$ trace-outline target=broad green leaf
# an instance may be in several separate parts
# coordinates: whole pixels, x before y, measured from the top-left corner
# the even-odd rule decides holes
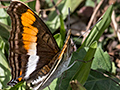
[[[88,51],[85,56],[83,60],[87,62],[85,63],[84,61],[78,68],[78,70],[74,77],[73,76],[72,80],[77,80],[81,85],[85,85],[84,84],[86,81],[88,77],[91,67],[92,61],[89,60],[93,60],[92,59],[95,53],[97,46],[97,42],[94,42],[90,47],[88,50]],[[71,90],[71,87],[69,87],[68,90]]]
[[[87,81],[85,85],[85,88],[88,90],[120,90],[120,86],[119,86],[114,82],[110,79],[106,77],[100,73],[96,72],[91,70],[90,74]],[[120,80],[116,79],[118,78],[112,77],[112,79],[113,79],[120,83]]]
[[[98,48],[97,48],[94,58],[92,65],[92,67],[91,68],[95,70],[99,70],[106,71],[110,72],[112,69],[110,58],[108,53],[107,52],[103,52],[102,49]]]
[[[87,62],[86,63],[84,62],[83,61],[82,66],[81,64],[77,73],[74,77],[73,79],[75,80],[76,78],[80,83],[80,84],[84,85],[85,81],[86,81],[89,74],[90,69],[91,67],[92,61],[90,61],[93,57],[95,53],[97,46],[97,42],[94,42],[90,47],[90,48],[86,54],[86,55],[83,60]]]

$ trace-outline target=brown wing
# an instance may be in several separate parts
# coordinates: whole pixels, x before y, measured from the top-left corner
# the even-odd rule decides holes
[[[59,51],[59,49],[56,42],[53,37],[49,29],[48,28],[40,18],[28,7],[22,3],[17,1],[12,1],[7,11],[11,18],[12,22],[12,30],[10,34],[10,38],[9,41],[10,45],[10,49],[9,62],[11,67],[12,79],[12,80],[7,84],[12,86],[13,85],[24,78],[24,79],[29,79],[33,78],[34,80],[33,76],[39,72],[34,72],[36,69],[36,71],[40,71],[43,67],[49,64],[53,58]],[[26,78],[23,77],[25,76],[29,66],[34,66],[35,63],[36,65],[35,69],[30,73],[29,74],[30,76]],[[49,65],[46,70],[47,70],[47,73],[42,72],[41,76],[47,74],[52,66],[53,65]],[[34,61],[31,64],[30,60]],[[39,59],[39,61],[36,61],[36,59]],[[30,64],[28,63],[29,61],[30,63]],[[14,84],[11,83],[14,82]],[[52,62],[51,64],[53,64]]]
[[[71,59],[71,55],[74,50],[73,47],[73,43],[72,45],[70,37],[71,35],[71,30],[69,30],[67,34],[66,40],[64,45],[60,53],[58,54],[60,55],[57,55],[56,59],[52,68],[46,77],[45,77],[40,83],[39,78],[36,80],[32,81],[33,86],[34,84],[33,89],[36,90],[42,90],[50,84],[55,78],[59,77],[62,73],[68,69],[68,65],[69,65]]]

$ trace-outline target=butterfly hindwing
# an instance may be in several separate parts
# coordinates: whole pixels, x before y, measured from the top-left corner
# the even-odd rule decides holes
[[[65,42],[65,43],[57,58],[56,57],[56,62],[54,62],[54,64],[52,68],[49,73],[49,74],[44,80],[42,83],[39,83],[35,85],[34,90],[39,89],[37,90],[42,90],[46,87],[56,78],[60,77],[62,73],[68,69],[68,66],[70,63],[72,55],[71,55],[74,50],[73,46],[74,46],[71,42],[71,37],[70,39],[71,34],[71,30],[69,30],[67,34],[67,36]]]

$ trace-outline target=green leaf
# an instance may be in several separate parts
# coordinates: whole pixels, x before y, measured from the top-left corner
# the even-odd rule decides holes
[[[99,70],[106,71],[110,72],[112,70],[112,66],[109,55],[107,52],[103,52],[102,49],[98,48],[97,48],[96,52],[94,57],[95,57],[93,61],[92,66],[91,68],[95,70]]]
[[[87,0],[85,4],[87,6],[89,6],[94,7],[95,5],[94,1],[90,0]]]
[[[15,86],[10,88],[10,90],[26,90],[23,84],[24,84],[26,83],[22,81],[18,83],[15,85]],[[22,86],[23,86],[23,87],[22,88]]]
[[[6,59],[3,53],[0,51],[0,88],[3,89],[8,88],[7,84],[10,79],[10,75],[11,75],[10,71],[7,60]]]
[[[9,33],[11,29],[9,26],[4,24],[0,22],[0,35],[5,42],[7,42],[9,37]]]
[[[9,33],[11,28],[9,26],[2,23],[0,23],[0,48],[4,54],[6,54],[7,57],[8,53],[9,45],[8,43]],[[4,53],[5,51],[6,53]]]
[[[34,12],[35,10],[36,0],[33,1],[28,3],[28,5]]]
[[[114,74],[116,74],[116,71],[117,67],[116,67],[114,62],[112,62],[112,71],[110,71]]]
[[[90,61],[92,59],[95,53],[97,47],[97,42],[95,42],[90,46],[90,49],[88,51],[85,56],[83,60],[86,61],[86,63],[85,62],[82,63],[82,65],[80,65],[78,72],[76,73],[76,75],[74,76],[74,78],[73,78],[74,80],[77,79],[80,82],[80,84],[82,84],[83,85],[85,82],[87,78],[86,77],[88,76],[89,72],[90,71],[91,65],[92,64],[92,61]],[[87,62],[88,61],[88,62]],[[90,62],[89,61],[90,61]]]
[[[59,79],[54,79],[54,80],[49,86],[51,90],[56,90],[57,83],[58,81],[57,80]],[[49,88],[47,87],[44,89],[42,90],[49,90]]]
[[[21,0],[19,1],[25,2],[28,0]]]
[[[85,85],[84,84],[86,81],[88,77],[90,70],[92,62],[93,61],[90,61],[93,57],[95,53],[97,46],[97,42],[94,42],[90,47],[88,50],[88,51],[85,56],[83,60],[87,62],[85,63],[84,61],[78,68],[78,70],[74,77],[73,76],[72,80],[77,80],[81,85]],[[68,90],[71,90],[71,87],[69,87]]]
[[[5,9],[1,8],[0,9],[0,22],[1,22],[7,25],[8,24],[7,21],[8,14],[7,14]],[[1,5],[1,1],[0,3]]]
[[[57,43],[60,48],[61,50],[64,44],[65,39],[65,35],[66,31],[64,27],[64,22],[62,16],[62,14],[59,15],[61,27],[60,28],[60,34],[58,34],[54,35],[54,37]]]
[[[91,31],[86,39],[83,43],[81,47],[79,49],[85,46],[89,46],[88,47],[95,41],[98,41],[101,36],[105,30],[110,24],[111,20],[111,16],[113,9],[113,5],[109,6],[109,7],[102,17],[103,19],[97,23]]]
[[[102,75],[102,74],[91,70],[90,74],[87,81],[85,85],[85,88],[88,90],[120,90],[120,86],[119,86],[114,82],[110,79]],[[120,80],[119,80],[116,78],[112,77],[112,79],[117,80],[115,81],[120,82]]]
[[[49,86],[51,90],[59,90],[57,89],[63,90],[67,90],[67,89],[69,85],[69,83],[74,74],[78,71],[77,70],[76,68],[78,68],[81,64],[83,62],[78,62],[76,63],[68,70],[62,74],[60,78],[55,79],[50,85],[51,86]],[[83,59],[87,51],[85,50],[87,49],[82,48],[80,51],[74,52],[71,60],[72,61],[71,64],[76,60],[81,59],[79,60],[83,60]],[[49,90],[46,86],[45,90]],[[62,78],[63,76],[63,80]]]
[[[71,13],[77,8],[80,3],[82,3],[83,0],[62,0],[60,4],[60,5],[57,6],[59,10],[59,12],[60,10],[63,16],[63,20],[67,17],[68,13],[68,9],[70,6],[71,12]],[[54,11],[50,13],[49,16],[48,22],[51,22],[53,24],[49,25],[49,26],[51,30],[52,33],[55,32],[56,28],[57,30],[60,25],[60,21],[58,16],[56,12],[57,11]]]
[[[61,38],[61,34],[59,33],[57,34],[55,34],[54,37],[56,41],[58,46],[61,47],[61,42],[63,42]],[[62,43],[62,45],[63,45],[63,44]]]
[[[65,35],[66,31],[64,26],[64,22],[62,14],[59,15],[60,21],[60,33],[62,37],[60,38],[64,41],[62,43],[64,44],[65,39]],[[63,45],[62,44],[62,46],[63,46]]]
[[[5,51],[5,44],[0,35],[0,50],[4,55]]]

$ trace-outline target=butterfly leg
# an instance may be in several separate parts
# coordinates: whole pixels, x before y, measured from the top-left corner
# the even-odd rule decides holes
[[[48,85],[48,89],[51,90],[49,86]]]
[[[59,88],[59,90],[60,90],[60,85],[61,87],[62,80],[64,77],[63,72],[60,79]],[[64,72],[65,74],[66,70],[70,69],[77,61],[74,61],[70,66],[66,68],[65,72]]]
[[[84,62],[85,63],[90,62],[95,58],[93,57],[92,59],[88,61],[80,60],[75,60],[77,61]]]
[[[67,68],[66,70],[70,69],[77,61],[75,61],[68,67]]]
[[[85,63],[90,62],[95,58],[93,57],[92,59],[88,61],[78,60],[74,61],[69,67],[68,66],[66,70],[70,69],[77,61],[84,62]]]
[[[84,62],[85,63],[90,62],[95,58],[93,57],[92,59],[88,61],[78,60],[74,61],[69,67],[68,66],[66,70],[70,69],[77,61]]]
[[[58,85],[59,89],[57,90],[60,90],[60,87],[62,83],[62,80],[66,77],[67,71],[66,71],[62,73],[60,78],[59,87]]]
[[[61,87],[62,80],[64,77],[63,72],[60,78],[59,89],[60,90],[60,85]]]

